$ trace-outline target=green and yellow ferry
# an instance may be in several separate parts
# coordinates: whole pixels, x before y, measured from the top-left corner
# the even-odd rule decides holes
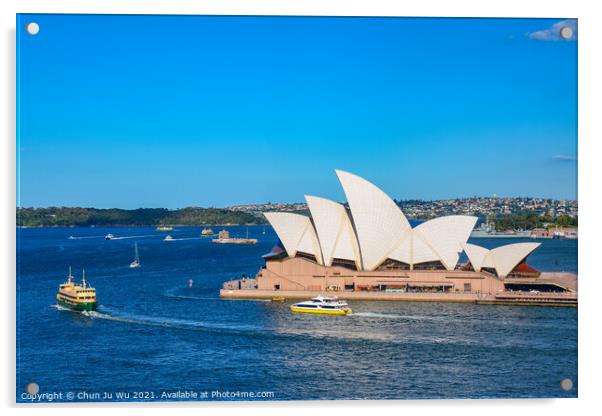
[[[70,267],[66,282],[60,285],[59,290],[56,296],[59,305],[77,311],[95,311],[97,306],[96,295],[96,289],[86,284],[85,271],[83,271],[81,284],[74,283]]]

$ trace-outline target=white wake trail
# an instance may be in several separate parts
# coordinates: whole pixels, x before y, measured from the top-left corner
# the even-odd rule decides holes
[[[141,238],[156,237],[159,235],[153,234],[149,235],[145,235],[127,236],[117,237],[113,237],[109,240],[120,240],[124,239]]]

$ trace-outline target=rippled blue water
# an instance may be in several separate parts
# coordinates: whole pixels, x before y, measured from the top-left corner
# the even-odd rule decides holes
[[[152,392],[156,401],[162,393],[183,390],[214,392],[273,392],[273,400],[304,399],[414,399],[443,398],[575,397],[577,393],[577,308],[499,306],[443,303],[351,302],[354,315],[342,317],[290,314],[287,302],[219,300],[218,291],[223,281],[243,274],[254,274],[262,264],[261,254],[267,253],[277,240],[270,228],[249,227],[250,236],[260,239],[258,245],[214,245],[209,238],[199,238],[199,228],[180,228],[168,233],[180,241],[162,242],[167,233],[148,228],[111,228],[18,229],[17,324],[17,401],[29,401],[21,395],[28,383],[37,382],[41,392],[112,393],[115,401],[117,392],[130,392],[129,400],[139,400],[133,392]],[[79,280],[82,267],[97,290],[100,307],[94,317],[63,310],[55,306],[56,287],[63,282],[70,264]],[[543,240],[540,249],[530,257],[530,263],[542,270],[577,271],[577,241]],[[134,241],[138,242],[142,267],[130,270]],[[475,243],[490,247],[519,240],[475,239]],[[567,392],[560,388],[560,381],[566,378],[573,380],[574,388]],[[246,227],[229,227],[232,235],[246,236]],[[102,237],[109,231],[120,239],[105,241]],[[242,397],[212,397],[216,400],[238,400]],[[188,279],[194,279],[193,288],[188,287]],[[142,399],[153,399],[148,393]]]

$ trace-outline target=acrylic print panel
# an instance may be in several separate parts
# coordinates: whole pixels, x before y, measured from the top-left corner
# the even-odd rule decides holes
[[[363,399],[536,398],[577,397],[577,252],[576,125],[577,21],[568,19],[506,19],[67,15],[17,15],[18,143],[16,401],[21,402],[197,401]]]

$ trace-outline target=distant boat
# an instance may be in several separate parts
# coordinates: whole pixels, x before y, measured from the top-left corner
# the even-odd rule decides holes
[[[526,238],[531,237],[531,231],[527,230],[515,230],[497,231],[494,222],[487,221],[481,224],[478,228],[474,228],[469,237],[476,238],[491,238],[495,237],[502,238]]]
[[[256,244],[258,240],[254,239],[248,237],[248,227],[247,230],[247,238],[231,238],[229,232],[225,229],[219,232],[217,239],[213,239],[212,242],[218,244]]]
[[[76,238],[73,236],[69,236],[68,238],[69,240],[73,240]]]
[[[173,230],[173,227],[164,225],[160,226],[159,226],[155,229],[158,231],[169,231]]]
[[[141,266],[139,258],[139,256],[137,242],[135,244],[135,257],[134,261],[131,262],[129,267],[132,268],[137,268]]]
[[[167,235],[164,239],[164,241],[172,241],[173,239],[173,237],[169,235]]]
[[[208,228],[204,228],[201,232],[201,235],[205,236],[209,235],[213,235],[214,233],[214,232],[211,228],[207,227]]]
[[[266,232],[265,227],[264,225],[262,232],[262,234],[264,234],[265,236]]]
[[[110,233],[109,233],[105,236],[105,240],[110,240],[114,238],[114,235]]]

